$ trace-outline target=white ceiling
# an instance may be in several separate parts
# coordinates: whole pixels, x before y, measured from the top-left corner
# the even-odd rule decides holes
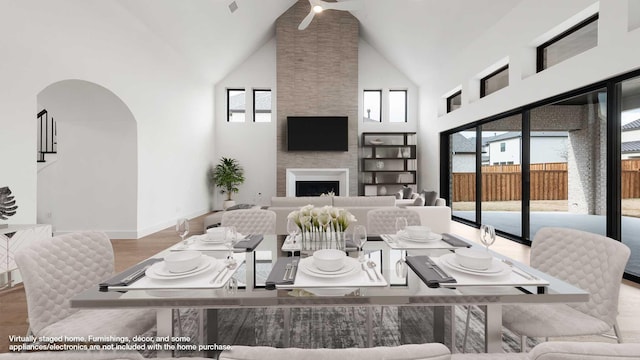
[[[453,57],[480,36],[484,31],[523,0],[363,0],[363,8],[351,13],[361,22],[361,36],[418,85],[426,83],[442,64]],[[228,7],[232,0],[116,0],[129,12],[178,53],[183,55],[196,71],[213,83],[217,82],[275,34],[275,20],[297,0],[236,0],[239,9],[232,14]]]

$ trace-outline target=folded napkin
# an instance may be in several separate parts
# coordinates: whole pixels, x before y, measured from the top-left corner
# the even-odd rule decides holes
[[[406,256],[406,262],[409,266],[425,283],[429,288],[439,288],[441,283],[456,283],[456,279],[448,275],[439,267],[435,263],[429,256],[423,255],[418,256]]]
[[[276,285],[294,284],[295,278],[297,273],[300,257],[296,256],[292,257],[280,258],[274,265],[266,281],[266,286],[265,286],[267,290],[272,290],[276,289]],[[294,267],[292,266],[290,270],[287,270],[287,264],[293,264],[294,261],[296,261],[296,266]],[[284,278],[286,273],[287,275],[291,273],[293,271],[293,276],[288,276],[286,280]]]
[[[261,242],[264,238],[264,236],[260,234],[251,234],[246,236],[244,240],[239,241],[234,247],[234,248],[239,249],[245,249],[247,253],[248,252],[254,251],[255,249]]]
[[[103,291],[108,291],[108,287],[113,286],[127,286],[131,284],[144,276],[146,269],[155,263],[164,260],[161,258],[151,258],[137,264],[114,276],[108,280],[104,282],[99,284],[99,290],[105,292]]]
[[[442,241],[443,241],[455,247],[469,247],[472,245],[467,240],[460,236],[449,233],[443,233],[442,236]]]

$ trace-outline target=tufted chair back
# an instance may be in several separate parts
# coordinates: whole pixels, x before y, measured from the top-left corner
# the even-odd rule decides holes
[[[536,234],[532,243],[530,259],[531,266],[589,292],[591,297],[587,303],[567,304],[578,310],[601,320],[612,326],[615,322],[618,311],[618,302],[621,279],[630,254],[629,248],[620,242],[600,235],[572,229],[562,228],[542,228]]]
[[[395,219],[398,217],[405,217],[407,220],[407,225],[421,225],[419,214],[415,211],[403,208],[390,207],[388,208],[372,209],[367,214],[367,229],[368,235],[392,234],[396,234],[395,223]]]
[[[276,213],[270,210],[254,209],[249,209],[247,210],[241,210],[225,211],[222,217],[221,226],[234,226],[238,232],[245,235],[252,234],[276,234]]]
[[[109,278],[114,273],[114,255],[111,243],[107,235],[101,232],[79,232],[46,239],[39,240],[16,252],[15,259],[23,279],[27,302],[30,327],[33,333],[37,335],[41,329],[78,311],[70,308],[69,299],[75,295]]]

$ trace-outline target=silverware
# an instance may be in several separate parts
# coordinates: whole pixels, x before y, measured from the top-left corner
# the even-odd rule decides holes
[[[367,266],[372,269],[373,272],[377,279],[381,281],[382,280],[378,274],[378,273],[375,269],[375,268],[377,265],[376,263],[370,260],[370,261],[367,262]]]
[[[429,258],[426,263],[428,267],[435,271],[441,278],[446,278],[450,277],[447,273],[442,270],[433,260]]]
[[[293,280],[294,276],[295,276],[298,260],[294,260],[292,263],[292,267],[289,276],[288,280]]]
[[[361,263],[361,267],[362,269],[367,275],[370,280],[371,281],[375,281],[374,279],[371,275],[367,270],[367,268],[364,263]]]
[[[289,279],[289,275],[288,275],[292,268],[292,263],[288,263],[285,268],[285,272],[284,274],[283,281],[285,281]]]
[[[226,264],[223,268],[218,271],[218,272],[210,282],[211,283],[215,283],[216,281],[224,271],[228,269],[228,267]]]
[[[148,265],[134,272],[125,278],[121,281],[123,284],[128,285],[133,281],[134,281],[142,277],[150,266],[151,265]]]
[[[528,280],[539,280],[538,278],[534,276],[515,266],[515,264],[509,260],[505,259],[502,259],[502,262],[510,266],[513,272]]]

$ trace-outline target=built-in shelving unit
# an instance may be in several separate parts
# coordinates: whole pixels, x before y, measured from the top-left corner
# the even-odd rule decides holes
[[[417,177],[417,137],[415,132],[366,132],[361,135],[360,154],[361,160],[360,169],[361,195],[370,196],[386,195],[395,193],[405,185],[410,186],[416,191]]]

